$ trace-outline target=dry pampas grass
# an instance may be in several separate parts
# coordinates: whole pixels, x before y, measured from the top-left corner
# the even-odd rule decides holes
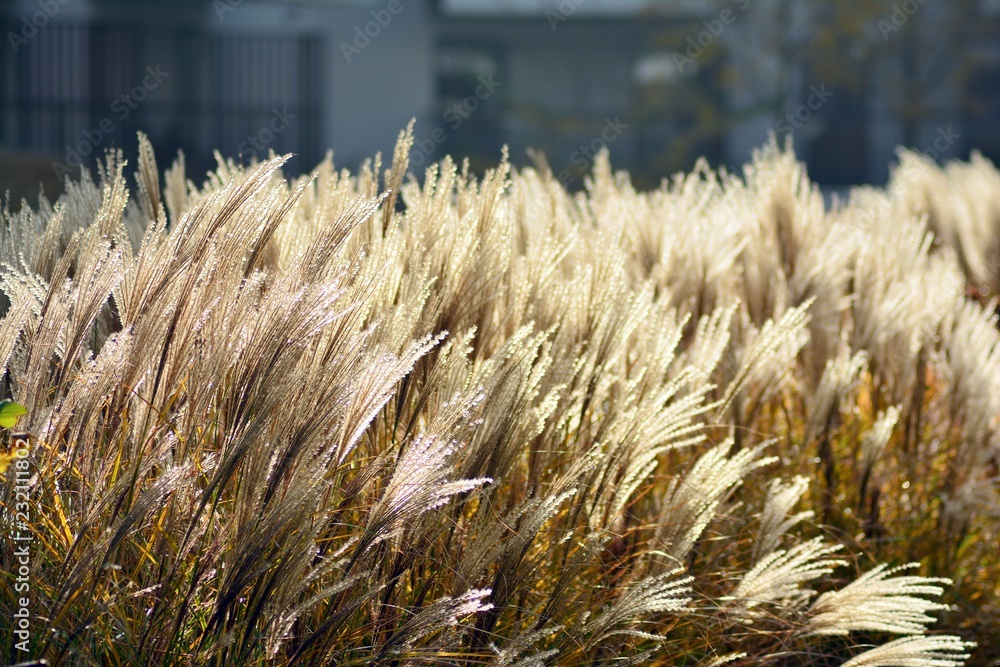
[[[161,176],[148,142],[143,139],[133,188],[123,158],[110,154],[96,175],[70,184],[59,201],[4,214],[0,244],[2,391],[29,410],[19,425],[31,435],[26,506],[10,482],[0,493],[5,533],[30,533],[28,652],[14,624],[1,624],[3,661],[38,656],[60,665],[488,664],[493,665],[956,665],[1000,656],[991,628],[1000,622],[997,456],[1000,403],[1000,340],[990,298],[999,290],[1000,174],[983,158],[941,169],[906,153],[887,190],[861,189],[829,211],[790,150],[766,145],[738,175],[700,166],[642,194],[601,155],[582,193],[567,193],[545,166],[516,170],[506,160],[479,179],[447,158],[416,178],[407,176],[408,130],[385,171],[378,157],[352,175],[326,160],[305,178],[284,179],[279,157],[247,168],[226,159],[201,185],[188,179],[182,158]],[[11,619],[18,606],[16,543],[0,548],[0,614]]]

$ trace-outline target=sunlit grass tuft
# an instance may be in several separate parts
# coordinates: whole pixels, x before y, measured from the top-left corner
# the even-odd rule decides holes
[[[954,665],[1000,657],[991,633],[1000,621],[998,458],[1000,342],[995,315],[1000,174],[980,157],[940,169],[906,153],[887,190],[861,189],[829,212],[793,154],[770,143],[737,175],[704,166],[642,194],[601,155],[583,193],[568,194],[545,168],[517,170],[505,161],[478,179],[446,158],[416,179],[408,176],[409,129],[384,173],[379,157],[352,176],[326,160],[308,177],[285,180],[280,157],[247,168],[226,160],[199,186],[188,180],[181,160],[160,176],[149,142],[142,139],[134,190],[117,154],[54,203],[3,215],[0,256],[2,394],[27,408],[17,425],[29,434],[30,455],[21,466],[13,457],[0,498],[5,534],[30,534],[28,652],[18,652],[16,626],[0,623],[0,662],[40,656],[60,665],[415,665],[419,664]],[[8,538],[0,551],[0,615],[11,620],[19,604],[17,543]]]

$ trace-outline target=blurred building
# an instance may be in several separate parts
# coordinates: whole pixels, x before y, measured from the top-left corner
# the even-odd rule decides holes
[[[308,170],[332,146],[341,158],[354,161],[391,146],[397,133],[415,112],[426,122],[433,94],[429,11],[422,5],[397,15],[378,43],[348,64],[335,46],[351,37],[352,29],[370,20],[371,2],[254,3],[237,0],[200,1],[26,0],[8,6],[0,59],[3,105],[0,120],[0,145],[5,150],[44,156],[47,161],[70,166],[82,159],[88,165],[108,147],[122,147],[128,156],[134,155],[137,129],[148,133],[161,161],[171,160],[179,148],[184,150],[189,174],[197,178],[214,165],[213,149],[228,157],[296,152],[292,170]]]
[[[578,186],[597,149],[609,145],[615,166],[631,168],[640,184],[649,185],[705,156],[714,164],[739,165],[770,131],[792,135],[816,179],[833,184],[883,181],[896,144],[909,144],[942,159],[979,148],[996,161],[1000,156],[1000,2],[976,1],[960,17],[961,39],[944,43],[940,24],[968,8],[937,0],[904,0],[873,14],[845,48],[833,19],[814,11],[806,21],[784,0],[721,0],[714,2],[635,0],[91,0],[18,0],[0,4],[0,26],[5,36],[0,55],[0,188],[28,191],[41,180],[51,193],[63,173],[115,146],[134,156],[137,129],[148,133],[163,164],[183,148],[189,173],[196,180],[214,165],[214,149],[226,156],[265,156],[269,150],[297,153],[289,169],[305,172],[332,148],[338,165],[352,168],[376,151],[389,153],[398,131],[414,116],[417,120],[414,162],[419,167],[450,153],[469,157],[475,169],[495,162],[506,143],[515,162],[525,163],[531,146],[545,151],[555,172],[570,186]],[[840,68],[855,75],[833,78],[792,49],[832,37]],[[942,61],[957,75],[935,75]]]

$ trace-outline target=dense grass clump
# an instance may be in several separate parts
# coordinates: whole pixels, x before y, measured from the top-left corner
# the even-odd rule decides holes
[[[224,160],[201,186],[189,181],[181,159],[161,177],[145,140],[131,191],[121,157],[110,155],[95,182],[85,175],[55,203],[3,215],[0,257],[2,391],[28,409],[19,426],[29,434],[28,474],[12,465],[0,496],[5,534],[30,533],[30,651],[15,649],[19,544],[7,538],[0,550],[0,662],[43,656],[59,665],[871,665],[956,665],[1000,656],[992,631],[1000,620],[997,471],[1000,347],[991,298],[1000,288],[1000,173],[983,159],[942,169],[906,153],[887,190],[864,189],[829,210],[790,151],[767,145],[739,175],[699,168],[641,194],[601,156],[583,194],[566,192],[545,166],[516,171],[505,161],[478,180],[446,158],[416,180],[406,175],[411,133],[405,132],[384,175],[378,157],[354,176],[325,161],[307,178],[284,180],[279,157],[247,169]]]

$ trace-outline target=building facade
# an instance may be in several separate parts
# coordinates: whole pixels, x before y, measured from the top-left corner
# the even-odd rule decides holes
[[[938,15],[950,6],[937,0],[907,0],[928,27],[895,47],[910,4],[869,21],[872,48],[892,47],[853,83],[831,82],[779,46],[798,29],[777,0],[657,3],[646,0],[332,0],[252,2],[248,0],[19,0],[0,5],[4,42],[0,59],[0,151],[25,165],[28,155],[41,164],[48,183],[115,146],[134,156],[137,129],[148,133],[163,163],[184,149],[189,174],[196,179],[214,164],[213,149],[235,158],[294,152],[292,171],[306,171],[332,148],[338,165],[352,167],[378,151],[389,153],[399,129],[417,118],[414,164],[419,168],[449,153],[469,157],[474,169],[495,163],[506,144],[515,163],[526,163],[530,148],[543,150],[554,171],[571,187],[578,187],[597,150],[607,145],[617,166],[631,169],[640,185],[650,186],[705,155],[713,164],[739,165],[772,132],[791,135],[816,180],[834,185],[884,181],[897,144],[908,144],[939,158],[966,156],[973,148],[1000,159],[1000,14],[994,2],[980,2],[957,52],[954,44],[936,44]],[[940,61],[961,65],[961,77],[934,77]],[[919,92],[898,82],[922,79]]]

